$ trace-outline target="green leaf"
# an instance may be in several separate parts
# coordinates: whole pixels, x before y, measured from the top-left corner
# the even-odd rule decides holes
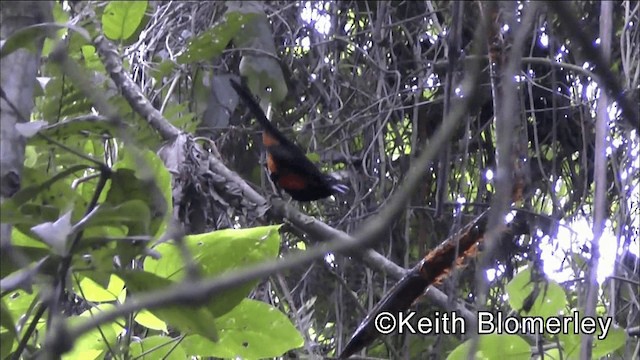
[[[130,146],[124,153],[123,159],[117,162],[113,169],[116,169],[107,198],[107,202],[118,204],[133,199],[138,199],[145,202],[151,212],[150,232],[143,233],[156,236],[163,232],[171,216],[172,203],[171,176],[160,158],[150,150],[138,150]],[[140,152],[134,155],[135,150]],[[130,232],[129,235],[138,235]]]
[[[116,206],[110,204],[106,204],[99,207],[90,219],[84,224],[83,229],[98,226],[98,227],[116,225],[120,226],[124,225],[131,229],[132,228],[142,230],[135,230],[136,233],[147,233],[143,230],[149,228],[150,218],[150,212],[148,206],[142,200],[130,200]]]
[[[102,16],[102,20],[103,30],[106,37],[112,40],[127,40],[134,34],[141,23],[147,8],[147,0],[142,1],[110,1],[106,7]]]
[[[315,163],[318,163],[320,160],[320,156],[318,153],[312,152],[311,153],[307,153],[306,156],[309,160]]]
[[[6,304],[3,298],[0,303],[0,326],[5,329],[12,336],[11,341],[17,338],[17,333],[14,320],[11,312]]]
[[[280,237],[278,232],[279,226],[267,226],[245,229],[227,229],[203,234],[186,236],[183,240],[186,247],[193,257],[203,276],[210,277],[238,268],[242,268],[277,257],[279,249]],[[144,264],[144,269],[161,277],[177,281],[181,280],[185,274],[185,268],[179,248],[171,243],[164,243],[159,245],[154,249],[162,256],[158,260],[146,258]],[[209,307],[212,314],[217,317],[222,315],[229,311],[247,296],[258,281],[253,281],[213,297]]]
[[[130,350],[129,354],[132,359],[147,360],[163,359],[164,360],[183,360],[189,358],[184,350],[179,338],[173,338],[165,336],[150,336],[138,342],[133,342],[130,346]]]
[[[544,351],[544,359],[554,360],[567,359],[561,353],[560,349],[556,348],[554,348]]]
[[[39,155],[38,154],[36,147],[31,145],[27,145],[25,148],[25,157],[24,166],[27,167],[34,167],[36,164],[38,160]]]
[[[569,333],[571,334],[559,334],[558,337],[561,341],[563,352],[563,359],[571,360],[572,359],[580,359],[580,354],[581,334]]]
[[[529,360],[531,357],[531,350],[529,344],[519,336],[515,335],[501,334],[490,334],[488,335],[480,335],[478,339],[478,344],[474,359],[483,360],[508,359],[511,360]],[[466,341],[457,347],[447,356],[446,360],[467,360],[471,346],[471,339]]]
[[[261,98],[266,98],[275,103],[281,102],[286,96],[288,89],[277,56],[274,44],[274,37],[267,16],[258,2],[239,2],[230,4],[229,16],[233,14],[239,14],[246,17],[251,15],[252,21],[245,24],[242,29],[234,38],[235,47],[252,49],[257,51],[244,53],[239,66],[240,74],[248,79],[248,87]],[[267,57],[264,53],[273,55]],[[272,91],[266,92],[266,88]]]
[[[602,332],[599,328],[594,338],[592,358],[601,358],[606,356],[623,347],[627,340],[627,335],[623,328],[614,328],[609,330],[603,339],[598,339]]]
[[[11,315],[10,316],[16,321],[24,321],[24,324],[30,324],[33,319],[36,305],[39,301],[37,294],[33,293],[30,294],[23,290],[17,290],[4,295],[2,299],[6,308]],[[35,328],[40,331],[44,326],[46,317],[41,318]]]
[[[281,225],[273,225],[242,229],[226,229],[202,234],[185,236],[183,240],[184,244],[194,257],[194,261],[200,265],[204,276],[210,276],[217,275],[236,268],[243,268],[267,260],[276,258],[278,254],[280,237],[278,231]],[[177,246],[167,242],[157,246],[155,250],[161,254],[161,258],[157,260],[150,258],[145,259],[144,269],[162,277],[178,280],[183,279],[185,266],[182,262],[180,252]]]
[[[166,333],[168,331],[166,322],[163,321],[153,314],[147,310],[142,310],[135,316],[134,321],[143,326],[150,329],[155,330],[160,330]]]
[[[113,216],[118,217],[117,210],[122,207],[132,209],[139,209],[146,208],[147,221],[141,222],[129,222],[129,228],[128,235],[143,235],[149,233],[149,222],[150,218],[149,209],[152,201],[145,190],[148,185],[136,178],[133,170],[125,169],[119,169],[112,174],[110,187],[105,205],[105,210],[101,210],[101,216],[103,220],[109,222],[110,217],[114,220]],[[98,218],[95,224],[100,225],[102,219]]]
[[[53,77],[46,83],[44,95],[40,99],[38,107],[42,113],[42,117],[46,119],[63,119],[69,117],[81,116],[90,112],[93,105],[86,97],[84,93],[73,85],[74,84],[61,74]]]
[[[103,302],[116,301],[119,295],[122,291],[124,287],[124,282],[118,277],[112,274],[107,288],[102,286],[89,277],[83,276],[79,276],[79,282],[74,277],[74,290],[76,294],[82,297],[87,301],[92,302]]]
[[[158,309],[149,310],[150,312],[163,321],[179,329],[183,332],[201,335],[206,338],[217,341],[217,333],[214,325],[214,317],[206,307],[187,307],[183,306],[170,306]],[[133,292],[144,293],[165,288],[177,284],[169,280],[158,276],[148,272],[136,271],[119,271],[115,273],[125,281],[127,289]]]
[[[23,233],[19,230],[13,227],[12,232],[12,247],[31,248],[43,249],[45,250],[48,248],[47,245],[40,241],[36,240],[32,237]]]
[[[90,45],[85,45],[81,47],[82,56],[84,63],[88,69],[97,71],[101,72],[105,72],[106,70],[96,51],[94,46]]]
[[[209,30],[203,33],[190,41],[185,52],[179,56],[177,60],[179,64],[190,64],[201,61],[208,61],[220,55],[227,46],[231,40],[241,29],[241,28],[252,21],[254,17],[249,14],[242,14],[235,12],[233,13],[226,13],[223,19],[217,23]]]
[[[157,190],[154,182],[137,178],[133,170],[121,168],[112,173],[110,185],[104,205],[106,209],[101,219],[97,219],[97,223],[104,222],[103,227],[91,227],[99,230],[108,225],[115,226],[126,226],[126,236],[138,236],[145,237],[155,233],[166,215],[166,204]],[[116,245],[116,251],[122,263],[128,263],[142,254],[148,242],[118,241]],[[121,214],[116,214],[117,209],[126,210]],[[122,216],[130,218],[117,221]],[[111,231],[118,230],[111,227]]]
[[[241,303],[228,313],[214,321],[219,331],[220,338],[217,344],[196,335],[187,336],[181,344],[189,356],[232,358],[257,359],[277,357],[292,349],[301,347],[304,342],[303,338],[285,314],[268,304],[256,300],[244,299]]]
[[[17,344],[16,338],[12,334],[7,331],[0,331],[0,358],[7,359],[8,357],[14,349]]]
[[[118,247],[112,245],[91,250],[87,257],[83,256],[82,257],[78,256],[74,258],[73,268],[81,269],[83,270],[77,272],[90,279],[97,284],[105,289],[109,287],[111,279],[113,267],[113,262],[115,257],[121,255],[117,248]],[[89,266],[93,270],[91,271],[85,270]],[[85,239],[83,241],[80,247],[81,249]],[[121,296],[122,292],[119,295]]]
[[[22,316],[26,314],[33,305],[34,301],[37,301],[35,293],[30,294],[22,290],[17,290],[8,294],[3,297],[3,301],[5,301],[5,305],[8,310],[11,314],[14,319],[18,319]]]
[[[37,184],[24,187],[10,198],[2,203],[2,207],[3,221],[13,222],[6,218],[15,215],[16,211],[20,206],[33,199],[43,192],[51,190],[58,181],[62,180],[75,173],[90,168],[86,165],[77,165],[66,169],[50,177],[46,180]],[[24,173],[24,177],[28,177],[34,170],[29,168],[25,168]],[[56,196],[61,198],[65,195],[62,194],[51,194],[46,197]],[[42,173],[38,172],[37,177],[42,178]],[[64,188],[68,188],[68,186],[63,185]]]
[[[558,315],[566,307],[567,303],[566,295],[563,288],[556,282],[549,279],[547,284],[543,283],[538,283],[538,294],[527,315],[530,316],[539,316],[545,318]],[[525,301],[534,290],[535,284],[531,282],[531,269],[527,268],[516,275],[506,286],[506,292],[509,297],[509,303],[512,308],[516,310],[522,309]]]
[[[78,339],[74,343],[73,349],[69,352],[63,355],[61,359],[66,359],[70,360],[74,359],[93,360],[100,358],[106,352],[113,348],[116,343],[118,334],[122,331],[122,327],[117,322],[124,323],[123,319],[120,318],[115,321],[108,324],[103,324],[96,328],[84,334]],[[111,304],[101,304],[87,310],[77,317],[70,318],[69,322],[72,326],[82,322],[87,321],[94,315],[104,311],[112,310],[115,306]]]
[[[627,340],[627,334],[622,328],[610,328],[602,339],[602,329],[598,325],[596,331],[593,337],[592,358],[598,358],[603,357],[615,351],[623,346]],[[562,344],[564,359],[580,359],[580,348],[582,341],[582,333],[577,334],[573,332],[573,325],[570,328],[570,333],[565,334],[561,332],[558,336]],[[583,318],[583,314],[579,314],[579,319]]]
[[[54,33],[58,30],[66,28],[73,30],[89,43],[91,39],[87,31],[81,27],[69,24],[41,23],[22,28],[11,35],[4,43],[0,51],[0,58],[2,58],[21,48],[24,48],[32,52],[35,52],[36,46],[43,37]]]

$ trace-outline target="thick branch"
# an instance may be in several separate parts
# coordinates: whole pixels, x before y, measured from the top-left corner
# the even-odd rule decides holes
[[[460,120],[466,113],[471,102],[477,92],[477,66],[475,66],[464,86],[464,93],[468,94],[445,121],[424,150],[408,173],[397,192],[377,215],[368,220],[352,238],[346,236],[332,239],[330,243],[323,243],[311,249],[280,261],[276,260],[260,264],[250,268],[224,274],[215,279],[196,282],[184,282],[160,291],[156,291],[132,298],[122,305],[110,311],[102,312],[91,319],[65,333],[67,339],[76,339],[83,334],[101,324],[112,321],[122,316],[144,308],[151,309],[178,303],[203,303],[216,294],[250,281],[268,276],[284,270],[300,266],[321,258],[328,252],[342,253],[350,250],[367,247],[374,243],[402,210],[416,187],[427,173],[427,166],[457,127]],[[241,181],[240,187],[248,192],[244,195],[259,201],[261,197]],[[233,179],[238,175],[227,169],[220,174]],[[219,167],[223,165],[214,161]]]
[[[163,140],[170,140],[176,137],[181,131],[165,119],[159,111],[154,108],[136,84],[130,78],[125,72],[115,46],[103,36],[100,35],[94,39],[94,44],[104,63],[107,71],[113,80],[121,90],[123,95],[135,111],[148,121],[152,128],[158,131]]]

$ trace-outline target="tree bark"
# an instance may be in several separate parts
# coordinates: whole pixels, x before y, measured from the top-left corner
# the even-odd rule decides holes
[[[0,102],[0,202],[9,198],[19,190],[24,160],[25,140],[16,130],[16,124],[28,120],[34,104],[33,97],[34,87],[39,66],[43,43],[42,37],[35,43],[35,52],[23,48],[19,49],[0,59],[0,84],[4,94]],[[0,15],[0,36],[3,41],[8,39],[12,34],[26,27],[40,23],[51,17],[51,2],[26,1],[24,2],[4,2]],[[3,223],[0,226],[0,248],[4,250],[10,245],[11,225]],[[6,100],[11,101],[12,107]]]

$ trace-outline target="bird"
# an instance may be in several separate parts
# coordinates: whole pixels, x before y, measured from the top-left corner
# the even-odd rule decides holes
[[[230,82],[235,91],[249,108],[263,129],[262,141],[266,151],[266,160],[270,178],[276,186],[289,194],[292,199],[301,202],[308,202],[326,198],[335,194],[345,194],[349,188],[333,177],[322,172],[307,158],[301,148],[283,135],[268,119],[248,88],[231,78]]]

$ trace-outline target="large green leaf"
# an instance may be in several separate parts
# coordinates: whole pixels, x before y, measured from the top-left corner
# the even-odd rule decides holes
[[[193,334],[198,334],[213,341],[217,341],[217,334],[214,325],[214,317],[206,307],[188,307],[184,305],[175,305],[157,309],[150,310],[150,312],[160,319],[183,332]],[[115,273],[125,281],[127,289],[134,293],[144,293],[168,287],[175,284],[175,282],[148,272],[136,271],[119,271]]]
[[[526,316],[539,316],[545,318],[552,316],[557,316],[560,312],[566,308],[567,302],[566,295],[562,287],[556,282],[552,280],[548,280],[547,284],[543,283],[538,284],[538,295]],[[531,269],[527,268],[516,275],[506,286],[506,292],[509,297],[509,302],[512,308],[516,310],[522,309],[525,301],[534,290],[535,285],[531,280]]]
[[[292,349],[301,347],[305,341],[286,315],[270,305],[256,300],[244,299],[241,303],[228,313],[215,320],[216,327],[219,331],[220,340],[216,343],[196,335],[187,336],[183,341],[182,345],[187,354],[193,356],[229,358],[258,359],[277,357]]]
[[[84,165],[79,165],[63,170],[52,176],[46,176],[47,174],[32,168],[25,168],[23,177],[24,187],[9,199],[3,202],[2,209],[3,221],[8,221],[4,219],[8,216],[7,212],[13,211],[27,202],[36,198],[44,192],[49,191],[59,182],[67,178],[71,175],[78,172],[86,170],[90,166]],[[42,196],[49,202],[56,198],[62,198],[66,194],[59,194],[46,194]],[[62,184],[63,189],[69,188],[68,184]],[[48,180],[42,181],[43,176]]]
[[[203,33],[190,41],[185,52],[178,57],[178,63],[183,64],[189,64],[201,61],[209,61],[222,53],[234,36],[241,30],[242,26],[245,26],[253,21],[254,17],[250,14],[242,14],[235,12],[231,13],[227,12],[221,21],[217,23],[209,30]]]
[[[7,294],[3,298],[6,307],[15,320],[26,314],[33,305],[36,295],[27,293],[23,290],[17,290]]]
[[[104,65],[98,55],[94,46],[90,45],[86,45],[81,47],[82,58],[87,69],[97,71],[101,73],[105,73],[106,71]]]
[[[105,8],[102,17],[103,30],[106,37],[112,40],[128,40],[136,31],[140,25],[147,9],[147,0],[139,1],[110,1]]]
[[[105,210],[108,216],[114,219],[119,216],[112,211],[123,206],[129,214],[139,209],[140,213],[132,215],[132,219],[125,222],[110,222],[119,226],[126,225],[126,236],[150,236],[156,233],[164,221],[167,213],[167,205],[153,178],[140,178],[135,170],[122,167],[122,164],[118,164],[113,168],[118,168],[112,174],[108,192],[103,206],[110,210]],[[128,263],[142,254],[147,242],[118,241],[116,245],[116,251],[122,263]]]
[[[604,357],[623,347],[628,340],[628,336],[624,329],[616,327],[616,328],[611,329],[607,332],[601,340],[599,337],[602,333],[602,331],[598,331],[595,336],[593,347],[592,358],[599,358]]]
[[[596,331],[593,337],[592,358],[598,358],[603,357],[615,351],[623,346],[627,339],[627,334],[622,328],[613,328],[612,324],[607,333],[603,337],[603,332],[600,326],[597,326]],[[563,350],[563,358],[569,360],[576,359],[580,359],[580,348],[582,341],[582,333],[574,333],[574,327],[570,326],[569,333],[560,333],[558,336],[561,342]],[[579,314],[578,319],[582,319],[583,315]],[[606,320],[600,317],[601,321]]]
[[[186,247],[193,257],[203,276],[210,277],[238,268],[242,268],[277,257],[279,249],[280,237],[278,231],[279,226],[267,226],[245,229],[227,229],[203,234],[186,236],[183,240]],[[178,281],[185,276],[185,267],[180,250],[177,246],[171,243],[163,243],[154,249],[162,256],[158,259],[146,258],[144,265],[145,270],[153,273],[161,277]],[[209,308],[213,315],[217,317],[229,311],[245,297],[258,282],[253,281],[216,296],[212,298]]]
[[[116,301],[120,295],[124,287],[124,281],[115,275],[111,274],[109,283],[106,288],[99,284],[90,277],[81,275],[74,277],[73,286],[77,295],[83,297],[86,301],[93,302],[107,302]]]
[[[103,288],[107,289],[111,282],[114,259],[116,256],[120,257],[121,253],[120,249],[114,244],[108,244],[105,246],[100,246],[93,249],[86,244],[88,238],[83,238],[78,250],[84,256],[76,256],[73,260],[73,269],[81,269],[77,273],[90,279]],[[86,270],[88,266],[92,271]]]
[[[132,222],[128,222],[128,235],[146,235],[150,233],[149,227],[151,218],[150,212],[153,201],[152,195],[152,191],[144,191],[149,188],[149,183],[141,181],[136,177],[133,170],[127,169],[119,169],[111,175],[111,182],[107,198],[105,210],[101,210],[100,217],[96,220],[99,225],[102,216],[107,222],[110,218],[114,219],[118,216],[117,211],[120,207],[140,210],[145,209],[146,217],[146,221]]]
[[[16,290],[5,295],[2,299],[6,310],[15,321],[23,321],[26,327],[32,322],[36,306],[39,301],[37,294],[33,293],[30,294],[23,290]],[[46,317],[44,317],[39,319],[36,329],[39,330],[44,327]]]
[[[201,234],[185,236],[183,240],[184,244],[191,253],[196,263],[200,265],[205,276],[213,276],[232,269],[243,267],[263,261],[275,258],[278,254],[280,237],[278,231],[281,225],[274,225],[242,229],[227,229]],[[159,276],[176,280],[182,279],[185,267],[178,247],[171,243],[165,243],[158,245],[155,249],[162,257],[158,259],[146,258],[144,265],[145,270],[149,271]]]
[[[168,332],[167,323],[163,321],[156,316],[148,310],[143,310],[138,312],[134,318],[135,322],[147,328],[154,330],[160,330],[166,333]]]
[[[91,217],[84,225],[83,229],[99,226],[99,227],[115,225],[120,226],[124,225],[129,228],[140,229],[149,229],[150,215],[149,207],[141,200],[134,199],[112,207],[110,203],[99,207]],[[135,233],[143,233],[147,233],[143,230],[136,230]]]

